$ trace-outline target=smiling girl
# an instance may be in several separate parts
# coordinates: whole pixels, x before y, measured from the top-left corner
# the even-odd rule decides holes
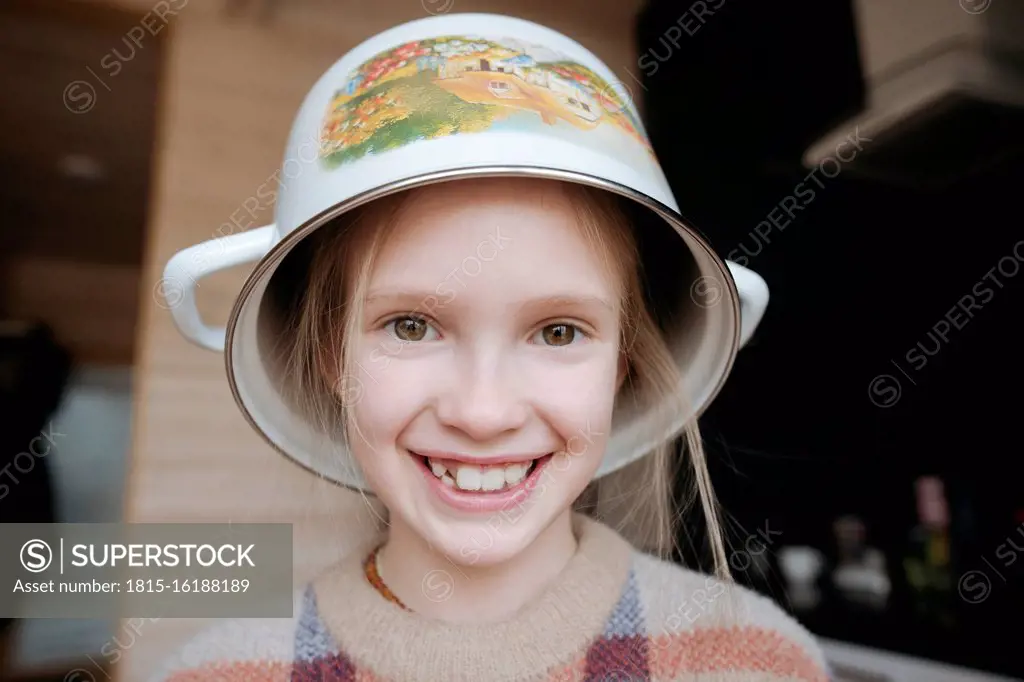
[[[533,174],[491,163],[492,170],[400,187],[339,213],[292,241],[273,271],[258,267],[252,281],[267,276],[265,292],[247,288],[232,317],[239,345],[247,327],[259,330],[260,364],[245,362],[249,346],[232,350],[233,386],[248,417],[278,449],[318,473],[372,496],[381,525],[343,559],[296,593],[292,619],[228,620],[196,636],[153,679],[166,682],[333,681],[384,682],[548,682],[557,680],[683,682],[825,682],[827,666],[813,636],[770,600],[732,582],[696,418],[717,391],[743,338],[748,338],[761,313],[738,323],[730,287],[693,272],[726,272],[710,251],[678,230],[641,221],[623,192],[582,171],[557,173],[550,169],[574,163],[551,138],[534,153],[547,156],[546,167]],[[672,493],[681,474],[693,483],[685,502],[698,499],[716,568],[713,576],[686,569],[673,560],[684,507]],[[504,130],[487,143],[477,121],[473,132],[450,136],[466,157],[498,160],[529,152]],[[503,84],[518,76],[476,56],[453,73],[491,71],[491,97],[511,96]],[[246,377],[264,368],[282,402],[277,410],[258,406]],[[465,21],[525,30],[527,23],[472,14]],[[571,96],[564,111],[597,116],[579,94]],[[377,156],[378,169],[400,168],[398,150]],[[425,93],[426,75],[415,74],[395,82]],[[300,446],[296,436],[308,427],[323,446]],[[410,30],[387,39],[408,45]],[[430,113],[455,120],[459,110]],[[673,445],[684,434],[683,457]]]
[[[278,298],[298,302],[279,346],[296,405],[325,430],[342,432],[362,473],[388,512],[385,531],[312,583],[298,598],[295,621],[237,621],[219,625],[186,647],[166,681],[231,680],[275,679],[362,680],[826,680],[822,657],[811,636],[769,600],[730,583],[696,424],[687,427],[689,464],[712,529],[720,576],[704,576],[639,550],[589,508],[582,514],[580,500],[607,499],[594,477],[605,453],[618,397],[625,385],[652,410],[671,402],[677,367],[644,301],[637,249],[627,222],[608,193],[573,184],[525,178],[491,178],[444,183],[391,196],[316,234],[292,255],[307,276],[282,283]],[[618,486],[645,510],[617,514],[638,544],[666,555],[676,534],[671,493],[671,450],[662,442],[642,464],[649,479]],[[437,296],[443,282],[455,282],[452,294]]]

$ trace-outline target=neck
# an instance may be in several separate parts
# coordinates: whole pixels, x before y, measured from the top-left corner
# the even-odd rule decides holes
[[[574,535],[571,510],[565,510],[525,548],[507,561],[488,565],[462,565],[434,549],[409,526],[396,517],[392,517],[387,539],[378,556],[378,570],[387,587],[411,610],[425,617],[446,622],[478,623],[500,621],[510,616],[535,599],[554,581],[570,561],[577,549],[577,539]]]

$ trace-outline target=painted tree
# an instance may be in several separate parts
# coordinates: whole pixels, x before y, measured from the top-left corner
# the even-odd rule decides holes
[[[349,106],[359,107],[370,97],[382,97],[378,101],[383,101],[382,110],[375,118],[376,128],[358,143],[344,146],[327,155],[324,163],[334,168],[364,156],[397,148],[416,140],[431,139],[447,135],[487,130],[495,119],[506,114],[501,107],[467,102],[435,85],[428,73],[384,83],[349,102]]]

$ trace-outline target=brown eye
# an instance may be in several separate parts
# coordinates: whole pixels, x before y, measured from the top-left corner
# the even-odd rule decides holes
[[[394,327],[394,335],[400,340],[408,342],[415,342],[422,341],[426,336],[431,326],[426,321],[419,318],[409,317],[403,317],[395,320],[391,323]]]
[[[553,346],[563,346],[570,345],[575,338],[576,330],[572,325],[560,324],[545,326],[541,331],[542,338],[546,344]]]

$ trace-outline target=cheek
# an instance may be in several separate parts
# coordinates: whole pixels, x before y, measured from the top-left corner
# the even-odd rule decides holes
[[[404,400],[408,397],[408,392],[403,392],[399,386],[393,386],[383,380],[388,373],[384,372],[374,377],[376,381],[364,376],[359,400],[350,406],[355,423],[351,438],[352,453],[372,489],[379,492],[391,489],[389,485],[402,476],[403,467],[402,456],[396,448],[396,442],[400,433],[415,412]],[[387,492],[381,496],[388,502]]]
[[[372,442],[381,443],[393,442],[397,436],[422,407],[424,401],[422,385],[411,382],[393,369],[363,378],[358,401],[350,406],[355,420],[364,438]]]
[[[535,394],[539,410],[565,441],[568,449],[572,455],[600,459],[603,455],[612,419],[616,386],[617,362],[612,356],[558,371],[539,371],[530,378],[536,388]]]
[[[352,449],[361,466],[368,474],[372,471],[389,471],[399,462],[395,452],[395,443],[402,431],[424,407],[426,382],[411,381],[408,372],[403,372],[400,361],[385,349],[373,346],[370,352],[357,354],[349,389],[343,398],[355,422],[352,437]]]

